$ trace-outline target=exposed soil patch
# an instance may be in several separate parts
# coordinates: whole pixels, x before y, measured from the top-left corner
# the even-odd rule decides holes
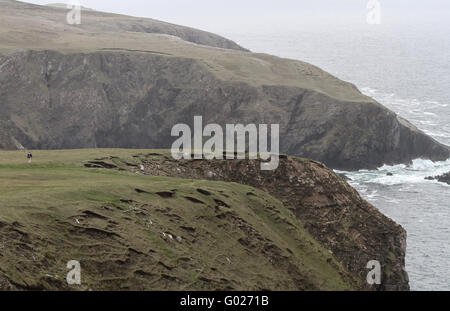
[[[232,208],[229,205],[221,200],[217,199],[214,199],[214,200],[218,207],[219,205],[219,207]]]
[[[88,217],[92,218],[107,219],[107,217],[99,214],[90,210],[86,210],[82,212],[84,213],[83,214]]]
[[[206,196],[210,196],[211,194],[212,193],[208,191],[203,189],[197,189],[198,192]]]
[[[90,161],[89,163],[85,164],[85,167],[90,168],[102,168],[113,169],[118,168],[117,165],[111,164],[113,163],[109,163],[102,161]]]
[[[143,193],[148,194],[150,193],[146,191],[141,189],[135,189],[136,192],[140,194],[145,194]]]
[[[164,198],[172,198],[176,195],[175,194],[174,192],[157,192],[156,194],[161,197]]]
[[[187,200],[197,204],[205,204],[204,202],[198,199],[193,197],[185,196],[185,200],[186,198]]]

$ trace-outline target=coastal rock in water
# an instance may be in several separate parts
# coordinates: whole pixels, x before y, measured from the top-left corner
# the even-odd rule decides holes
[[[377,167],[383,164],[405,163],[417,158],[443,160],[450,157],[450,149],[434,140],[394,113],[360,92],[354,85],[344,82],[314,66],[303,62],[279,58],[270,55],[249,53],[231,41],[209,33],[152,20],[97,12],[83,12],[83,23],[78,27],[66,27],[64,10],[7,0],[0,0],[0,29],[13,29],[17,35],[9,36],[8,31],[0,32],[0,133],[0,148],[13,148],[11,136],[21,145],[30,149],[58,149],[102,147],[143,148],[168,148],[172,145],[171,129],[175,124],[184,123],[192,126],[194,116],[202,115],[205,123],[280,124],[281,153],[316,159],[335,169],[352,170]]]
[[[450,186],[450,172],[439,176],[430,177],[426,177],[427,180],[436,180],[440,182],[449,184]]]

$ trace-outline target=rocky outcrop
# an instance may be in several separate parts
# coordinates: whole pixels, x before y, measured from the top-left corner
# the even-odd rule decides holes
[[[12,133],[11,128],[11,123],[7,122],[6,123],[1,121],[0,122],[0,149],[5,150],[21,150],[25,148],[15,139],[15,137],[10,133]]]
[[[375,288],[379,290],[409,290],[408,276],[405,270],[406,238],[406,231],[367,202],[339,176],[318,162],[283,156],[280,161],[280,167],[274,172],[260,171],[260,161],[238,160],[214,160],[176,161],[162,154],[142,154],[135,156],[134,163],[122,163],[121,169],[126,169],[136,173],[157,176],[168,176],[187,179],[202,179],[240,183],[263,190],[281,201],[283,205],[289,208],[311,235],[325,247],[347,270],[357,280],[359,288],[374,289],[368,286],[366,280],[368,272],[367,265],[369,261],[378,260],[382,267],[382,284]],[[95,167],[112,168],[108,165],[99,165],[97,160]],[[112,159],[101,159],[105,163]],[[113,159],[117,165],[118,160]]]
[[[450,172],[439,176],[429,177],[425,178],[428,180],[436,180],[440,182],[449,184],[450,186]]]
[[[307,63],[247,52],[230,41],[207,33],[151,20],[94,12],[84,12],[82,24],[75,27],[65,24],[65,10],[31,5],[13,1],[2,0],[0,29],[12,28],[27,35],[11,35],[7,32],[0,32],[0,122],[10,125],[3,128],[3,136],[13,136],[23,147],[45,149],[104,147],[165,148],[172,146],[171,128],[178,123],[192,124],[194,115],[202,115],[205,123],[217,123],[223,125],[230,123],[280,123],[281,151],[288,154],[311,158],[325,163],[330,167],[347,170],[378,167],[383,164],[405,163],[417,158],[443,160],[450,157],[450,149],[431,138],[372,99],[361,94],[355,86],[342,81]]]

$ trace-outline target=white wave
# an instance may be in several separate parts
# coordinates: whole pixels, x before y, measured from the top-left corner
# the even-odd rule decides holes
[[[366,95],[374,98],[384,105],[395,111],[400,114],[404,113],[406,111],[412,114],[425,114],[431,116],[438,116],[434,111],[437,109],[448,107],[448,104],[439,102],[434,100],[423,100],[412,98],[407,99],[398,97],[395,93],[384,93],[369,87],[365,87],[361,88],[361,92]]]
[[[424,132],[428,135],[435,137],[448,138],[450,138],[450,133],[438,133],[431,131],[425,130]]]
[[[409,121],[427,134],[430,135],[439,141],[445,144],[450,144],[450,128],[448,125],[448,115],[450,115],[450,111],[447,103],[442,103],[435,100],[423,100],[414,98],[404,99],[392,93],[385,93],[369,87],[365,87],[361,88],[361,92],[368,96],[372,97],[388,108]]]
[[[416,159],[409,165],[393,165],[395,166],[384,165],[376,170],[361,170],[357,172],[339,172],[348,176],[352,181],[349,183],[367,198],[372,199],[376,197],[378,193],[371,193],[369,189],[363,186],[372,183],[386,185],[416,184],[419,183],[437,183],[437,181],[431,181],[424,179],[427,177],[441,175],[450,171],[450,160],[438,162],[434,162],[430,160]],[[398,97],[395,93],[385,93],[369,87],[363,87],[360,91],[368,96],[373,97],[381,103],[401,116],[404,117],[417,126],[427,134],[437,139],[441,139],[446,143],[450,137],[450,128],[446,120],[442,118],[443,113],[446,114],[444,108],[449,106],[434,100],[421,100],[414,98],[407,99]]]
[[[430,160],[420,159],[416,159],[409,165],[402,164],[390,166],[391,165],[384,165],[376,170],[369,171],[367,170],[361,170],[356,172],[336,171],[339,173],[344,174],[350,178],[351,178],[351,185],[358,188],[358,189],[362,193],[361,184],[373,183],[385,185],[395,185],[417,183],[439,183],[436,181],[425,180],[426,177],[441,175],[450,171],[450,158],[446,161],[434,162]],[[367,194],[367,190],[365,189],[365,196],[375,197],[378,192],[374,192]]]

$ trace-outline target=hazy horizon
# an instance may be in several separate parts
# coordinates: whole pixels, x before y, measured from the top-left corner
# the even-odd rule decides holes
[[[230,0],[226,2],[201,0],[131,0],[124,2],[101,0],[79,0],[82,6],[102,11],[141,17],[151,18],[212,31],[222,29],[230,25],[234,26],[251,27],[255,25],[269,25],[275,27],[294,27],[305,22],[319,24],[326,24],[337,22],[351,24],[364,24],[366,20],[368,0],[343,0],[338,2],[333,0],[322,0],[313,2],[302,0],[281,0],[275,3],[269,0],[252,0],[244,1]],[[445,20],[450,14],[450,5],[448,1],[438,0],[431,0],[426,2],[415,0],[380,0],[383,23],[391,24],[402,23],[413,23],[419,19],[435,22]],[[54,0],[30,0],[25,2],[44,5],[51,3],[68,3],[72,1]]]

